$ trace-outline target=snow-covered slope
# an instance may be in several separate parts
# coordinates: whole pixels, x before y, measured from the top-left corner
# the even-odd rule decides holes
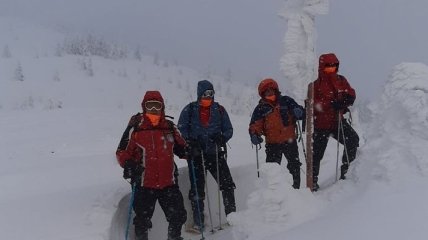
[[[7,35],[0,35],[0,42],[10,48],[11,56],[0,58],[0,151],[2,155],[0,173],[0,238],[9,240],[28,239],[100,240],[111,239],[114,234],[122,235],[130,186],[121,178],[122,172],[115,159],[114,152],[129,116],[140,109],[140,99],[146,90],[160,89],[168,103],[167,113],[177,117],[185,104],[195,98],[196,82],[206,76],[187,68],[145,57],[140,61],[129,57],[121,60],[86,56],[55,56],[56,38],[61,45],[62,38],[51,32],[40,32],[36,26],[19,27],[11,20],[0,33],[11,29],[22,40],[21,29],[31,29],[31,36],[51,35],[52,43],[38,42],[48,54],[36,56],[37,51],[27,50],[22,55],[13,50],[27,48],[30,43],[15,41]],[[262,165],[262,179],[257,179],[255,152],[249,144],[247,128],[251,109],[257,102],[256,87],[226,82],[214,76],[210,77],[216,88],[216,97],[230,113],[235,133],[230,143],[229,162],[237,187],[238,212],[228,217],[232,227],[222,235],[209,235],[208,239],[381,239],[422,239],[428,235],[426,217],[428,213],[427,201],[428,141],[428,66],[420,63],[402,63],[393,70],[382,97],[368,106],[358,103],[353,115],[355,126],[361,136],[361,147],[356,161],[352,165],[347,180],[334,183],[336,156],[336,144],[331,141],[321,167],[320,182],[321,190],[314,194],[305,189],[296,190],[290,189],[291,179],[284,164],[280,166]],[[164,215],[157,210],[153,221],[160,224],[150,233],[154,240],[166,238]],[[184,167],[180,179],[185,197],[187,179]],[[19,82],[15,74],[19,62],[25,79]],[[260,151],[260,162],[264,161],[264,152]],[[177,160],[179,165],[185,167],[185,163]]]

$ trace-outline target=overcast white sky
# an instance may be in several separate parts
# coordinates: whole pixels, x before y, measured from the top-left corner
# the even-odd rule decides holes
[[[58,25],[73,32],[90,31],[109,39],[143,47],[144,53],[153,54],[157,53],[162,58],[195,68],[204,72],[210,70],[223,75],[230,67],[234,78],[243,81],[254,82],[266,76],[272,76],[281,81],[282,77],[279,67],[279,60],[283,52],[282,42],[285,31],[285,22],[277,16],[285,0],[56,0],[0,0],[0,15],[9,15],[28,18],[33,21]],[[318,52],[335,52],[342,62],[341,71],[355,87],[359,96],[365,98],[373,98],[380,90],[390,71],[394,65],[406,61],[428,63],[428,33],[423,27],[428,20],[428,0],[331,0],[330,15],[317,17],[318,40],[317,44]]]

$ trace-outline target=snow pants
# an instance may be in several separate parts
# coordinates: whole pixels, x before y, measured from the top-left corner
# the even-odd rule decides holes
[[[219,185],[220,189],[222,192],[223,202],[226,215],[237,210],[235,201],[234,190],[236,187],[231,175],[226,159],[220,154],[218,159],[219,171],[219,179],[217,179],[217,158],[215,154],[203,156],[206,171],[209,171]],[[199,226],[204,226],[204,217],[203,217],[205,193],[205,187],[204,168],[202,160],[202,156],[201,154],[193,156],[193,163],[196,179],[194,179],[191,162],[188,161],[190,184],[191,182],[191,188],[189,192],[189,200],[191,201],[194,223]],[[199,217],[198,204],[201,215],[201,222],[199,222]],[[195,195],[197,190],[199,196]],[[195,188],[195,180],[196,181],[196,190]]]
[[[282,160],[282,155],[284,155],[288,162],[287,164],[287,168],[293,177],[293,187],[298,189],[300,186],[300,169],[301,163],[299,159],[298,147],[296,141],[291,142],[287,142],[278,144],[265,144],[266,150],[266,162],[276,162],[280,165]]]
[[[314,129],[313,141],[313,175],[314,183],[317,183],[320,167],[320,162],[324,155],[328,142],[330,136],[331,136],[341,143],[346,145],[346,149],[344,149],[342,157],[341,178],[344,178],[347,172],[349,167],[349,163],[353,161],[356,157],[357,148],[359,147],[359,136],[346,120],[342,120],[343,128],[343,133],[341,129],[338,135],[338,129],[332,130],[328,130]],[[345,150],[347,151],[348,158],[347,158]],[[344,134],[345,138],[342,138]],[[349,157],[349,162],[347,161]]]
[[[181,236],[181,231],[182,225],[187,221],[187,214],[184,205],[182,193],[180,191],[178,185],[174,185],[161,189],[154,189],[138,186],[136,188],[134,203],[133,207],[136,215],[134,219],[135,231],[136,237],[141,236],[147,232],[152,226],[151,218],[152,218],[154,212],[156,201],[159,201],[159,204],[164,212],[166,219],[169,224],[168,229],[168,235],[173,239]]]

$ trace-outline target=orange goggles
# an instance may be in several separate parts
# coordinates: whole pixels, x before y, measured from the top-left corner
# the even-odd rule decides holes
[[[153,111],[155,110],[158,111],[162,110],[163,105],[162,102],[154,100],[151,100],[146,102],[145,103],[144,107],[145,105],[146,110]]]

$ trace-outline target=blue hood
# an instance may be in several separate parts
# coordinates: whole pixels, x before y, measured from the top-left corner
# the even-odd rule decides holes
[[[203,80],[198,82],[197,91],[198,100],[202,97],[203,93],[207,90],[214,90],[212,83],[207,80]]]

